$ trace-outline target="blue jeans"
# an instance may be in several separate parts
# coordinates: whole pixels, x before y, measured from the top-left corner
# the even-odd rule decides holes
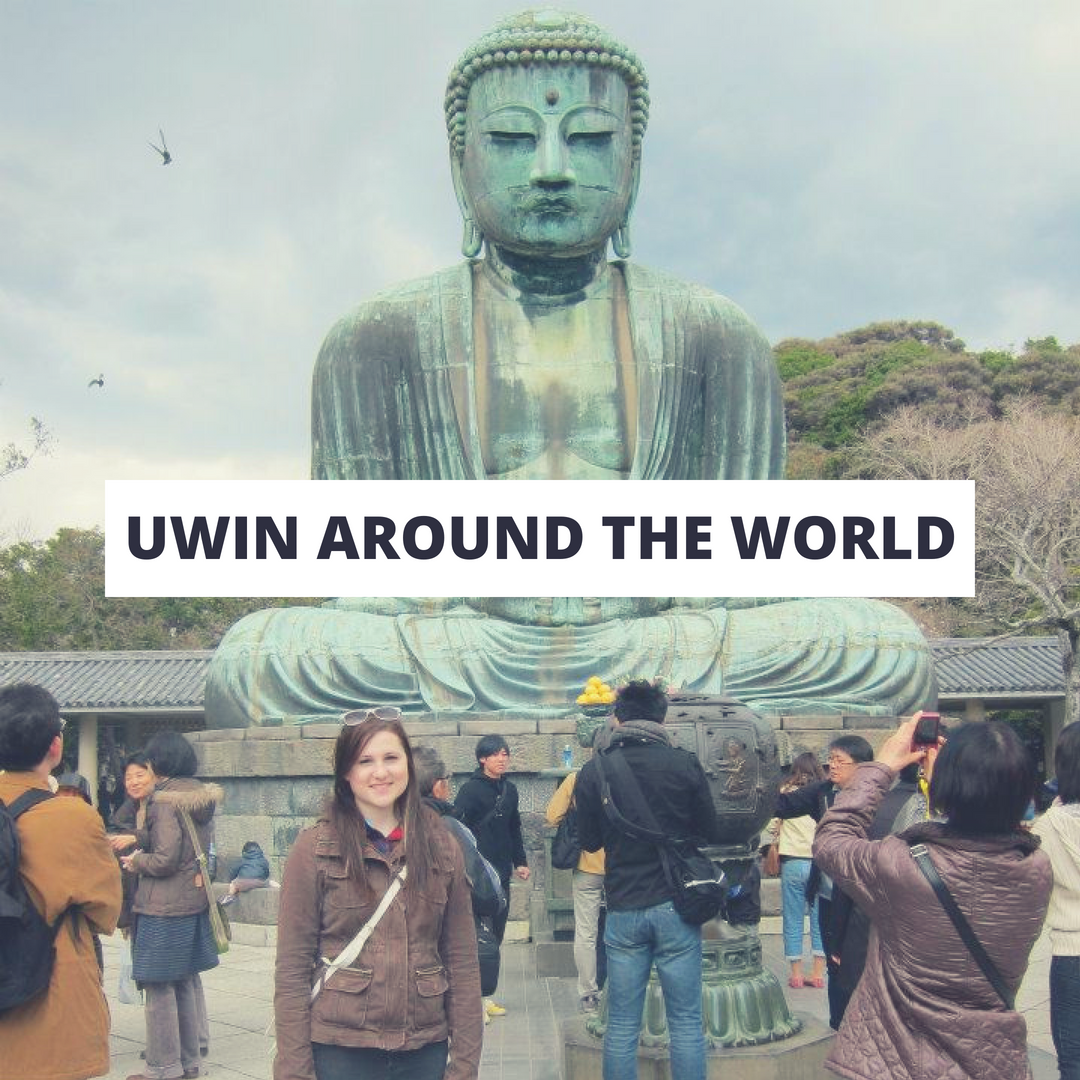
[[[785,956],[788,961],[801,960],[803,955],[804,918],[807,910],[806,885],[812,864],[811,859],[785,858],[781,864],[782,921]],[[817,895],[809,906],[812,955],[825,956],[820,930]]]
[[[1058,1064],[1061,1080],[1080,1080],[1080,956],[1052,956],[1050,971],[1050,1013],[1052,1038],[1058,1058]]]
[[[685,923],[677,914],[670,900],[651,908],[624,911],[608,910],[604,937],[607,956],[607,1000],[608,1012],[603,1051],[603,1080],[638,1080],[637,1050],[650,967],[655,964],[662,987],[670,1044],[671,1075],[679,1080],[705,1080],[705,1042],[701,1009],[702,957],[700,928]]]

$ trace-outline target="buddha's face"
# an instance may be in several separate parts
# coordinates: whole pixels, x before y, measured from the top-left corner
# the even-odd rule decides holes
[[[627,218],[637,178],[632,152],[628,89],[620,76],[609,69],[574,64],[539,65],[496,68],[477,77],[470,90],[466,115],[465,156],[456,183],[467,210],[488,242],[518,253],[571,258],[598,250]]]

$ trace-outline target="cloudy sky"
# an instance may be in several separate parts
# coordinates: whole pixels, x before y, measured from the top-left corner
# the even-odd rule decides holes
[[[308,467],[308,393],[313,359],[330,323],[373,291],[459,259],[460,223],[449,180],[442,105],[445,75],[464,47],[514,6],[467,0],[448,5],[400,1],[102,3],[43,1],[0,6],[0,444],[27,440],[29,416],[41,416],[54,436],[53,453],[0,484],[0,540],[48,537],[57,527],[100,524],[106,479],[304,478]],[[690,2],[598,0],[581,7],[637,50],[648,68],[653,103],[634,227],[635,259],[721,291],[743,306],[771,338],[820,337],[882,319],[929,318],[949,326],[972,347],[1020,347],[1029,336],[1080,342],[1080,142],[1074,132],[1080,109],[1080,6],[1071,0],[1018,4],[1013,0]],[[175,160],[167,169],[148,145],[161,127]]]

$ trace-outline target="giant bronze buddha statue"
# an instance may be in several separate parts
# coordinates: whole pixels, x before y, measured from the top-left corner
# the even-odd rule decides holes
[[[505,21],[467,50],[450,75],[445,103],[453,181],[464,220],[464,263],[373,297],[331,329],[315,365],[312,409],[312,476],[318,479],[770,479],[784,474],[784,422],[778,375],[768,343],[740,309],[722,296],[631,262],[630,224],[649,109],[646,75],[637,56],[588,19],[560,12],[535,10]],[[932,668],[924,638],[906,616],[888,604],[863,600],[733,601],[671,598],[343,599],[325,607],[260,611],[238,622],[225,637],[213,661],[205,700],[212,726],[243,726],[279,716],[286,724],[328,715],[362,704],[397,703],[409,710],[554,715],[565,713],[589,674],[664,676],[673,688],[731,695],[766,713],[821,711],[907,713],[934,698]]]

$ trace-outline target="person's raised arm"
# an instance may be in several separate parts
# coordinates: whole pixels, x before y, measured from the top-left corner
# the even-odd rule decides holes
[[[823,795],[830,782],[825,780],[819,782],[809,783],[789,791],[783,791],[778,794],[774,807],[774,817],[781,819],[790,819],[809,815],[817,822],[822,817]]]
[[[882,747],[874,761],[858,764],[852,777],[838,795],[832,807],[817,826],[812,849],[814,862],[869,914],[875,909],[879,895],[876,860],[883,841],[870,841],[867,835],[876,810],[900,769],[912,762],[924,760],[926,750],[911,751],[911,741],[919,714],[901,724]]]

